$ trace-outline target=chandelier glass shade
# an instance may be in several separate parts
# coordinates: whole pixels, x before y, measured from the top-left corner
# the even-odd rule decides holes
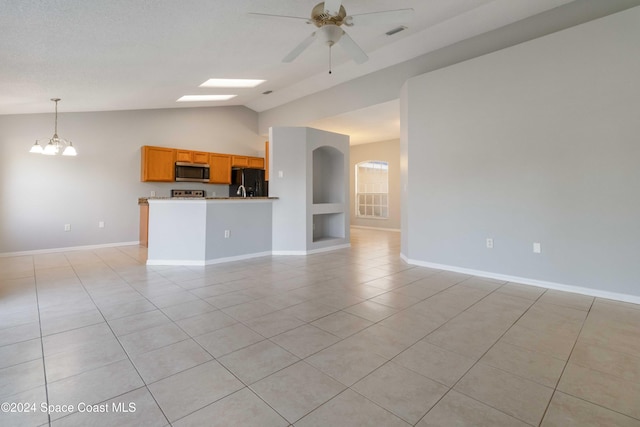
[[[77,151],[70,141],[59,137],[57,133],[57,124],[58,110],[57,106],[60,99],[58,98],[53,98],[50,100],[55,102],[55,123],[54,134],[48,141],[44,140],[42,141],[43,145],[40,145],[38,139],[31,148],[29,152],[32,153],[48,155],[56,155],[61,153],[64,156],[77,156]]]

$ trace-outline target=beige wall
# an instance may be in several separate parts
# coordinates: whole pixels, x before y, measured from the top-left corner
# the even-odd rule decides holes
[[[385,141],[351,146],[350,153],[350,217],[352,226],[358,226],[400,230],[400,140]],[[355,217],[355,165],[360,162],[368,160],[380,160],[388,162],[389,166],[389,218],[384,220],[382,219],[366,219]]]

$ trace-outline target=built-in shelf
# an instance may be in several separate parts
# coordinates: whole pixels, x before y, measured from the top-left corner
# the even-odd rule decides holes
[[[313,164],[313,204],[336,203],[344,203],[344,199],[345,173],[344,174],[345,156],[341,151],[331,146],[322,146],[313,150],[312,154]]]
[[[317,204],[312,204],[312,214],[316,215],[317,214],[324,214],[341,213],[345,212],[344,205],[343,203],[321,203]]]
[[[331,239],[345,239],[344,226],[345,217],[344,213],[331,213],[329,214],[314,214],[312,218],[313,220],[313,242],[325,241]]]

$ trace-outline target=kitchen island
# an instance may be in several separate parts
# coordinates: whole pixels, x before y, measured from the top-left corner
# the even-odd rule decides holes
[[[272,202],[278,198],[258,197],[236,198],[217,197],[213,198],[151,198],[145,199],[149,206],[148,229],[148,254],[147,265],[205,265],[270,255],[272,250]]]

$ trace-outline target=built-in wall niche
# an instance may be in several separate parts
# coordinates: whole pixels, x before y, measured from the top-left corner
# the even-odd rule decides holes
[[[313,162],[313,204],[334,203],[344,203],[344,187],[345,183],[344,168],[344,153],[333,147],[327,146],[323,146],[313,150],[312,154]]]
[[[329,214],[317,214],[313,215],[313,242],[318,242],[336,239],[345,239],[344,213],[331,213]]]

